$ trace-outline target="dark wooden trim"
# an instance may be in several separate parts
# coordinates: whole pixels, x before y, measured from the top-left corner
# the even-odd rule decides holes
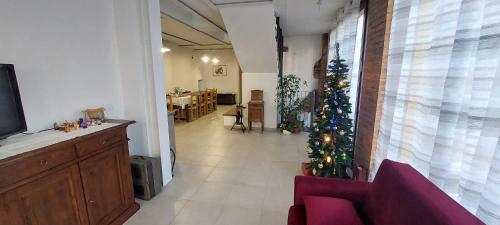
[[[234,48],[209,48],[205,49],[199,48],[200,49],[194,48],[192,50],[200,51],[205,50],[213,51],[216,50],[231,50]]]
[[[328,67],[329,41],[329,33],[325,33],[323,34],[322,35],[322,55],[320,59],[320,70],[318,82],[318,94],[316,99],[317,104],[316,107],[322,107],[324,103],[323,100],[323,96],[324,80],[326,79],[326,75],[328,71]]]
[[[213,0],[210,0],[210,2],[216,6],[232,5],[245,4],[257,3],[272,2],[272,0],[250,0],[238,2],[234,2],[220,3],[218,4],[213,2]]]
[[[180,46],[184,47],[187,46],[226,46],[226,44],[203,44],[201,45],[177,45]]]
[[[280,25],[280,17],[276,17],[276,39],[277,43],[278,65],[278,83],[281,87],[283,83],[283,74],[284,54],[284,40],[283,33],[282,29]],[[277,122],[276,127],[280,127],[283,119],[283,115],[284,101],[284,96],[280,96],[282,97],[278,100],[279,104],[277,106],[278,118]]]
[[[192,29],[204,34],[222,43],[227,44],[232,44],[224,41],[223,41],[216,37],[210,34],[200,30],[196,28],[195,28],[189,24],[186,23],[178,19],[168,15],[162,12],[160,13],[166,16],[171,19],[172,19],[189,27]]]
[[[202,44],[192,41],[189,40],[175,35],[166,33],[167,32],[163,32],[161,33],[167,36],[170,36],[175,38],[180,39],[187,42],[192,43],[192,44],[201,46]]]
[[[118,217],[112,222],[108,225],[122,225],[133,215],[140,209],[140,205],[134,202],[131,207],[130,207],[126,210]]]

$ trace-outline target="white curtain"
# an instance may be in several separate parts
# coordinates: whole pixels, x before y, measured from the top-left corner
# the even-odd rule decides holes
[[[349,78],[351,83],[350,92],[350,101],[352,105],[352,115],[355,115],[356,104],[358,83],[359,81],[359,63],[357,63],[360,59],[355,50],[360,47],[356,43],[357,39],[361,45],[362,29],[359,31],[358,20],[360,13],[360,0],[351,0],[342,8],[337,12],[337,16],[333,24],[333,28],[330,34],[328,62],[330,62],[335,56],[335,43],[339,43],[339,51],[341,58],[345,60],[349,68]],[[351,116],[352,119],[355,116]]]
[[[409,163],[425,176],[487,224],[500,224],[500,38],[500,0],[395,0],[390,38],[386,87],[376,153],[371,178],[375,174],[382,160],[386,158]]]

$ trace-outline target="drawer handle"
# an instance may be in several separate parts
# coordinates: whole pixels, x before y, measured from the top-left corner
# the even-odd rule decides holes
[[[101,143],[101,145],[105,145],[107,142],[107,140],[102,140]]]
[[[46,160],[40,160],[40,165],[45,167],[46,166],[48,165],[48,161]]]
[[[95,205],[95,201],[93,200],[89,200],[89,204],[92,206]]]

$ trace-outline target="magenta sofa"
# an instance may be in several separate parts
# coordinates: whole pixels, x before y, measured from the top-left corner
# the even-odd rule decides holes
[[[290,208],[288,218],[288,225],[306,225],[306,213],[304,202],[304,196],[324,196],[349,200],[354,206],[358,215],[365,225],[478,225],[484,223],[479,220],[409,165],[384,159],[372,183],[368,182],[353,181],[329,178],[297,176],[295,180],[294,205]],[[341,212],[330,212],[340,214]]]

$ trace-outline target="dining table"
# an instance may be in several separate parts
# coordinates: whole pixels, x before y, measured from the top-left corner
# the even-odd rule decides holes
[[[181,109],[185,109],[185,106],[189,104],[191,96],[189,95],[184,95],[182,96],[172,96],[172,103],[173,105],[181,107]]]

